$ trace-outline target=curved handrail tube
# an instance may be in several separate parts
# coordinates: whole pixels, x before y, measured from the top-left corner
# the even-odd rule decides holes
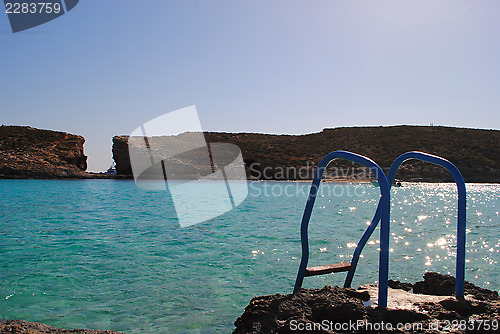
[[[344,288],[348,288],[351,287],[352,280],[354,276],[356,270],[360,255],[364,247],[369,239],[376,228],[381,218],[381,204],[379,199],[379,204],[378,204],[376,212],[372,221],[355,248],[351,262],[351,268],[348,273],[344,284]],[[389,186],[390,188],[390,183]]]
[[[326,155],[320,162],[316,170],[304,212],[301,225],[302,256],[294,288],[294,292],[300,289],[306,270],[309,257],[308,227],[314,204],[320,183],[325,169],[332,160],[339,159],[345,159],[366,166],[375,171],[380,186],[381,196],[377,210],[380,214],[381,227],[380,234],[380,238],[381,242],[380,246],[379,269],[379,288],[378,305],[385,308],[387,304],[388,278],[388,274],[390,219],[390,187],[386,177],[381,168],[372,160],[363,156],[351,152],[343,151],[335,151]]]
[[[458,189],[458,206],[457,229],[457,249],[456,272],[456,287],[455,294],[456,298],[460,299],[464,298],[465,271],[465,259],[466,229],[466,191],[465,182],[462,175],[456,166],[449,161],[441,157],[421,152],[414,151],[401,154],[392,164],[387,177],[390,186],[391,186],[395,178],[396,173],[402,163],[410,159],[416,159],[426,161],[443,167],[447,169],[453,177]]]
[[[387,179],[390,188],[395,180],[395,176],[401,164],[410,159],[417,159],[439,165],[447,169],[452,175],[457,185],[458,191],[458,206],[457,229],[457,252],[456,275],[456,286],[455,293],[456,297],[460,299],[464,297],[465,271],[465,249],[466,227],[466,192],[465,183],[462,175],[456,166],[446,159],[433,155],[422,152],[413,151],[402,154],[394,161],[389,170]],[[381,205],[380,201],[378,207],[370,226],[365,232],[354,253],[351,263],[352,267],[346,279],[345,288],[350,286],[359,257],[360,253],[376,227],[380,219],[380,209]]]

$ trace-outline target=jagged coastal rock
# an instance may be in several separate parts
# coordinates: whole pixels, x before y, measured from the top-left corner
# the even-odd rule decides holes
[[[496,183],[500,182],[500,131],[430,126],[394,126],[392,127],[360,127],[325,129],[321,132],[304,135],[278,135],[247,133],[228,133],[206,132],[205,136],[207,143],[220,142],[231,143],[240,147],[246,167],[248,177],[256,179],[289,180],[312,179],[314,169],[326,153],[337,150],[345,150],[365,155],[376,161],[386,172],[396,157],[403,153],[414,150],[439,155],[453,162],[463,174],[466,182],[483,182]],[[423,162],[410,160],[403,165],[396,176],[399,180],[408,181],[451,182],[452,176],[443,168]],[[361,179],[370,178],[370,174],[365,168],[355,167],[349,162],[340,160],[332,163],[324,176],[333,179]],[[132,174],[126,136],[114,136],[113,141],[113,156],[118,174],[128,175]]]
[[[441,333],[445,332],[466,333],[500,332],[500,298],[497,292],[481,288],[467,282],[465,288],[465,300],[458,300],[452,297],[455,286],[455,277],[429,272],[424,275],[424,281],[413,284],[390,281],[388,308],[384,309],[370,306],[368,301],[376,300],[376,286],[370,285],[356,289],[326,286],[321,289],[300,289],[296,294],[262,296],[253,298],[243,313],[235,322],[234,334],[309,333]]]
[[[12,334],[16,333],[39,334],[45,334],[49,333],[54,334],[115,334],[120,334],[122,333],[107,330],[103,330],[75,329],[64,329],[58,328],[41,323],[29,322],[22,320],[0,320],[0,334]]]
[[[84,154],[83,147],[85,140],[82,136],[61,132],[37,129],[24,126],[6,126],[2,125],[0,128],[0,178],[84,178],[88,175],[84,172],[87,168],[87,158]]]

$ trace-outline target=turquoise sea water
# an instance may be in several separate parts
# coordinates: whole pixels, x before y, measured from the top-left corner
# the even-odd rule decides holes
[[[131,333],[228,333],[234,328],[233,323],[254,295],[291,293],[300,259],[299,226],[310,183],[264,182],[249,182],[249,196],[238,208],[215,219],[186,228],[179,227],[173,205],[166,192],[142,191],[131,181],[95,180],[69,181],[45,180],[0,180],[0,318],[34,321],[67,328],[109,329]],[[455,273],[456,187],[451,184],[408,184],[392,190],[390,278],[413,281],[420,280],[426,270]],[[379,190],[370,184],[323,184],[310,224],[311,265],[348,261],[373,214],[378,200]],[[500,290],[500,185],[478,185],[468,184],[468,219],[466,280],[494,290]],[[376,282],[378,275],[378,227],[361,257],[352,286]],[[304,279],[305,288],[344,283],[345,273]]]

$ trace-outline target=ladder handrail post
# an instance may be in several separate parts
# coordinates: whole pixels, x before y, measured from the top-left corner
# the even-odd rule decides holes
[[[379,199],[379,204],[378,204],[376,212],[369,226],[358,243],[353,254],[353,257],[351,261],[351,268],[347,275],[344,285],[345,289],[351,287],[352,280],[354,276],[356,270],[360,255],[364,247],[371,236],[373,232],[376,228],[380,220],[381,214],[381,207],[382,205]]]
[[[353,153],[345,151],[335,151],[326,155],[320,162],[316,170],[309,194],[301,223],[301,234],[302,256],[294,288],[294,292],[299,290],[305,276],[309,255],[308,232],[308,227],[314,204],[322,177],[325,169],[332,160],[339,159],[344,159],[367,166],[375,173],[380,184],[381,198],[379,203],[380,209],[380,214],[382,222],[381,227],[381,240],[386,240],[387,245],[381,246],[380,259],[380,265],[383,270],[379,270],[379,300],[382,299],[382,304],[387,303],[388,278],[388,260],[389,252],[388,248],[390,213],[390,189],[385,175],[380,167],[372,160],[366,157]],[[351,268],[348,274],[348,279],[353,276],[357,260],[353,268]],[[366,238],[365,243],[377,225],[374,225],[370,233]]]
[[[379,184],[381,191],[381,196],[380,201],[381,205],[380,232],[379,274],[378,295],[378,305],[383,308],[387,307],[388,291],[389,254],[390,232],[390,186],[386,177],[382,170],[380,169],[378,177]]]
[[[395,176],[401,164],[410,159],[417,159],[435,164],[445,168],[452,175],[457,186],[458,196],[457,234],[457,249],[456,272],[456,282],[455,295],[457,299],[464,299],[465,273],[465,263],[466,227],[466,191],[465,182],[461,173],[455,165],[449,161],[441,157],[422,152],[412,151],[400,155],[393,163],[390,168],[387,178],[390,187],[395,179]]]
[[[308,231],[308,227],[313,208],[320,182],[325,169],[326,165],[323,158],[317,168],[314,177],[308,197],[306,205],[301,223],[301,240],[302,254],[301,261],[299,266],[299,270],[294,288],[294,293],[301,287],[303,279],[304,278],[308,262],[309,256]]]
[[[381,222],[380,237],[379,270],[379,285],[378,306],[387,308],[390,229],[390,190],[399,167],[407,160],[414,159],[425,161],[441,166],[448,170],[453,177],[457,185],[458,195],[457,240],[456,283],[455,295],[457,299],[464,299],[465,271],[466,215],[466,191],[465,182],[462,175],[456,166],[446,159],[433,155],[417,151],[407,152],[399,156],[392,164],[386,178],[381,168],[370,159],[354,153],[343,151],[334,151],[325,156],[318,165],[304,213],[301,225],[302,257],[296,282],[294,292],[300,289],[306,270],[309,256],[308,227],[314,203],[324,170],[331,161],[339,158],[370,166],[370,170],[375,171],[381,191],[381,195],[374,218],[360,240],[354,252],[349,271],[345,282],[344,287],[350,287],[361,251],[372,234],[379,222]]]

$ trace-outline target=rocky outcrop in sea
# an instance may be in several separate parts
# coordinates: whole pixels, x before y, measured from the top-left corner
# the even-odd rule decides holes
[[[481,288],[467,282],[465,286],[465,300],[457,300],[453,295],[455,287],[455,277],[429,272],[424,275],[424,280],[413,284],[390,281],[388,307],[385,309],[376,307],[377,289],[376,285],[367,285],[355,289],[326,286],[321,289],[301,289],[294,294],[284,295],[279,294],[256,297],[252,299],[242,315],[236,320],[234,334],[313,333],[439,333],[447,332],[458,333],[500,333],[500,298],[497,292]]]
[[[84,178],[88,175],[84,172],[87,168],[87,158],[83,152],[83,145],[85,140],[82,136],[61,132],[37,129],[23,126],[6,126],[2,125],[0,128],[0,178]]]

